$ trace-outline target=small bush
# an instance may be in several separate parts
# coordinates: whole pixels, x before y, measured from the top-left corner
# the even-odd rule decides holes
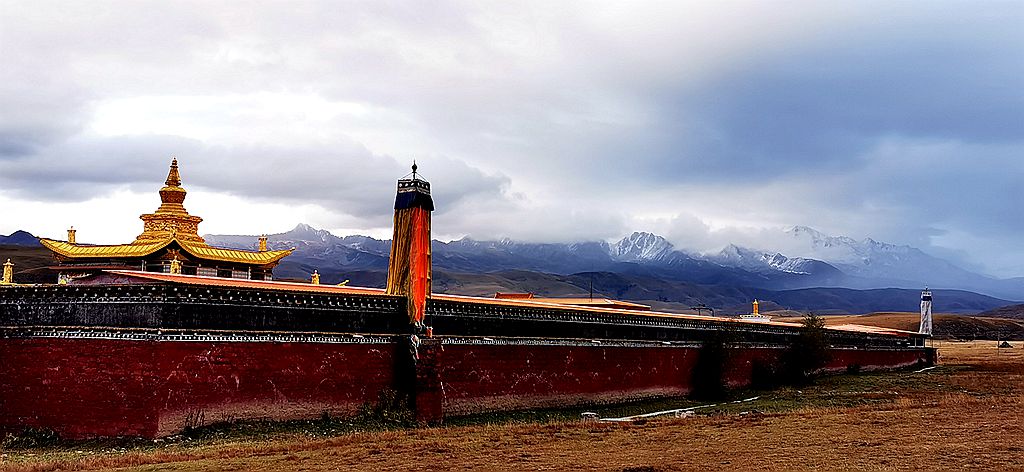
[[[60,440],[59,436],[54,430],[29,428],[24,430],[19,434],[8,434],[4,439],[2,443],[3,449],[26,449],[50,446],[56,445]]]
[[[796,336],[791,345],[783,355],[782,362],[783,375],[786,382],[795,385],[804,385],[810,383],[818,371],[830,361],[829,343],[822,318],[813,314],[804,315],[801,332]]]
[[[181,434],[186,437],[195,437],[198,435],[202,434],[200,430],[205,424],[205,412],[201,409],[196,409],[186,411],[186,416],[184,420],[184,426]]]
[[[380,392],[377,403],[374,405],[365,404],[361,407],[359,415],[360,420],[369,422],[400,426],[410,426],[415,424],[415,413],[410,407],[410,401],[407,395],[398,392],[390,389],[385,389]]]
[[[774,389],[782,385],[782,380],[778,367],[774,363],[765,361],[760,359],[753,360],[751,386],[756,389],[761,390],[769,390]]]

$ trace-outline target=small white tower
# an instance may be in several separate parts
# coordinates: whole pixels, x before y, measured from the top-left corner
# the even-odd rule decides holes
[[[932,335],[932,295],[930,290],[927,287],[921,294],[921,303],[920,307],[921,311],[920,327],[919,334]]]

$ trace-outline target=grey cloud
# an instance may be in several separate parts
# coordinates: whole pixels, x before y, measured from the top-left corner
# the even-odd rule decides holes
[[[189,187],[232,193],[245,198],[321,204],[354,224],[385,225],[395,180],[415,156],[434,185],[439,221],[450,234],[551,240],[613,238],[631,230],[636,215],[721,212],[721,219],[809,225],[833,233],[926,245],[961,232],[991,244],[953,246],[991,263],[1015,248],[1012,236],[1023,228],[1016,182],[1024,133],[1023,7],[1015,3],[963,3],[819,2],[672,5],[432,4],[277,3],[45,3],[40,5],[14,4],[0,21],[0,41],[5,63],[0,75],[0,181],[5,193],[29,199],[78,199],[125,185],[146,192],[161,178],[169,155],[179,155]],[[376,142],[360,139],[340,121],[321,140],[244,143],[167,136],[97,137],[88,130],[97,102],[143,96],[219,96],[262,92],[305,94],[381,110]],[[696,216],[676,236],[708,246],[743,235],[712,231]],[[408,153],[381,152],[393,138],[409,140]],[[230,115],[193,116],[200,124]]]
[[[1013,91],[1024,88],[1024,61],[1020,60],[1024,35],[1017,26],[1024,20],[1024,10],[1013,6],[999,16],[983,10],[959,11],[937,18],[933,15],[894,23],[883,14],[852,36],[824,37],[816,45],[799,47],[793,52],[767,51],[772,60],[756,60],[703,87],[664,94],[664,121],[682,123],[685,131],[669,141],[672,147],[690,152],[690,159],[671,154],[651,161],[654,165],[681,163],[703,178],[727,178],[741,170],[767,176],[821,171],[842,172],[865,166],[861,156],[891,137],[956,140],[967,143],[1020,143],[1024,138],[1024,96]]]
[[[386,226],[394,196],[395,181],[409,172],[409,162],[400,162],[393,157],[375,155],[363,146],[350,141],[340,141],[320,147],[256,146],[241,147],[211,146],[199,141],[172,136],[145,135],[101,138],[77,137],[31,158],[0,162],[0,182],[6,191],[18,196],[35,200],[67,201],[87,199],[122,187],[141,192],[153,192],[162,185],[171,156],[178,156],[185,188],[227,193],[254,200],[320,205],[331,212],[352,217],[366,225]],[[437,177],[434,181],[441,214],[467,200],[487,198],[500,200],[508,182],[506,177],[486,174],[457,160],[443,157],[429,157],[420,161],[421,170]]]

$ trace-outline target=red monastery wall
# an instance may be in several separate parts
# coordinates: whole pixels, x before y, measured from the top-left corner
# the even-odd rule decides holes
[[[161,342],[159,349],[159,368],[161,380],[156,391],[156,406],[159,411],[158,435],[172,434],[188,426],[254,418],[280,420],[317,417],[326,412],[334,416],[353,416],[361,405],[376,403],[382,390],[394,388],[395,344],[251,342]]]
[[[657,395],[683,395],[689,391],[690,373],[697,358],[697,349],[662,347],[523,345],[444,345],[439,372],[444,391],[444,414],[459,414],[484,411],[572,405],[588,402],[634,399]]]
[[[52,429],[63,437],[78,438],[97,436],[136,436],[155,437],[178,433],[183,427],[242,419],[289,419],[318,417],[326,412],[336,415],[352,415],[365,403],[375,404],[382,390],[394,388],[395,343],[173,342],[82,339],[33,338],[0,340],[0,429],[14,433],[26,428]]]
[[[834,349],[830,352],[832,358],[825,369],[831,371],[844,371],[850,366],[859,366],[861,370],[869,371],[874,370],[891,369],[911,366],[919,364],[932,364],[935,359],[929,359],[927,353],[924,349],[908,350],[893,350],[875,349],[871,350],[859,349]]]
[[[406,344],[385,340],[378,342],[222,342],[44,338],[0,338],[0,431],[18,432],[25,428],[50,429],[67,438],[128,435],[154,437],[178,433],[184,427],[243,419],[285,419],[315,418],[326,412],[339,416],[353,415],[361,405],[376,403],[382,390],[391,389],[414,392],[418,419],[436,422],[445,416],[484,411],[559,406],[685,394],[691,389],[691,373],[700,352],[698,347],[651,345],[591,345],[571,343],[501,344],[464,343],[457,339],[435,338],[424,344],[415,374],[402,364],[409,354]],[[925,350],[883,350],[835,349],[829,369],[842,370],[853,364],[865,369],[900,367],[928,361]],[[739,348],[731,350],[725,376],[731,386],[749,385],[755,362],[777,363],[781,348]]]
[[[78,438],[97,436],[156,436],[158,411],[153,401],[154,386],[158,383],[158,373],[154,372],[156,342],[127,342],[119,340],[40,338],[14,339],[0,339],[0,428],[5,432],[18,432],[26,428],[52,429],[63,437]]]
[[[685,395],[692,389],[692,371],[699,355],[698,347],[642,346],[552,346],[479,345],[445,345],[438,355],[439,377],[443,387],[443,415],[453,415],[487,411],[563,406],[606,401],[626,401],[655,396]],[[844,371],[853,364],[867,370],[904,367],[928,361],[924,350],[884,350],[834,349],[827,371]],[[755,363],[778,364],[783,352],[782,348],[750,348],[730,349],[724,376],[730,388],[751,385]]]

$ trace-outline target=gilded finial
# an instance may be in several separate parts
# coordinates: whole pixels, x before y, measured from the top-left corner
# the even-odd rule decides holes
[[[178,167],[178,163],[176,158],[172,158],[172,160],[167,180],[165,182],[166,185],[170,187],[178,187],[181,185],[181,181],[179,172]]]
[[[266,252],[268,249],[268,243],[267,245],[268,240],[267,236],[264,234],[265,235],[261,235],[258,239],[258,250],[261,252]]]
[[[68,230],[68,235],[67,242],[71,244],[76,244],[76,231],[72,225]]]
[[[170,274],[182,274],[182,265],[175,255],[175,257],[170,263]]]
[[[311,278],[311,284],[316,284],[316,285],[320,284],[320,276],[317,270],[314,270],[314,273],[312,273]]]
[[[9,258],[3,266],[3,272],[1,281],[4,285],[13,283],[13,264]]]
[[[173,157],[164,187],[159,190],[159,194],[161,203],[154,213],[141,215],[144,225],[143,231],[136,239],[136,243],[152,243],[173,237],[183,242],[204,243],[204,239],[198,234],[198,225],[203,219],[189,214],[183,205],[187,192],[181,185],[181,178],[179,172],[177,159]],[[173,228],[176,232],[171,234]]]

